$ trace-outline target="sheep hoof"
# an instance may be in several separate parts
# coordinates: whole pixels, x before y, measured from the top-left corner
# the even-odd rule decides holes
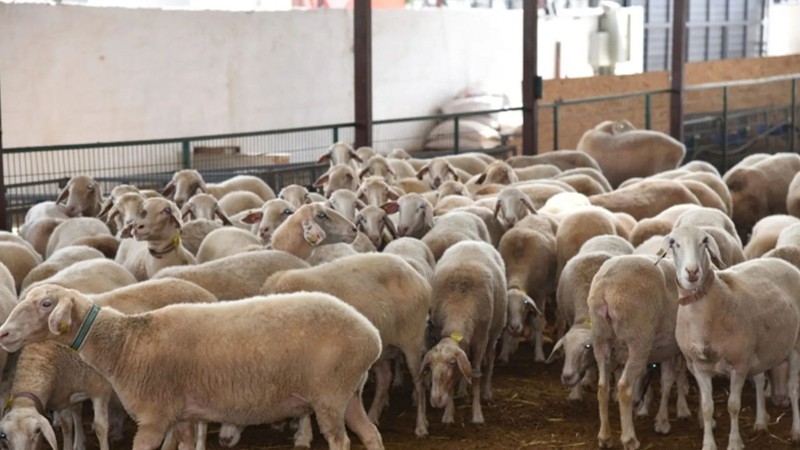
[[[668,434],[671,428],[670,424],[668,420],[665,420],[661,421],[656,421],[654,428],[654,431],[659,434],[665,435]]]
[[[613,443],[611,439],[609,438],[602,438],[598,437],[598,446],[601,448],[611,448],[613,447]]]
[[[795,444],[799,444],[800,442],[800,430],[792,430],[791,435],[791,441]]]
[[[415,435],[419,438],[427,438],[428,436],[428,432],[427,427],[417,427],[415,430]]]
[[[631,438],[623,442],[623,446],[624,450],[638,450],[640,446],[640,444],[636,438],[635,437],[631,437]]]

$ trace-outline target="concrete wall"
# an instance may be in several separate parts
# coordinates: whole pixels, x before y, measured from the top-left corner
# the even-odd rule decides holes
[[[800,25],[800,4],[771,4],[769,8],[768,22],[767,49],[768,55],[773,56],[800,54]]]
[[[0,73],[5,146],[9,147],[157,138],[262,130],[353,121],[352,12],[340,10],[265,12],[175,11],[12,4],[0,3]],[[512,104],[520,104],[522,11],[463,10],[381,11],[373,12],[374,114],[376,120],[434,113],[443,102],[474,83],[487,82],[510,96]],[[560,36],[587,36],[597,28],[597,18],[564,18],[562,23],[542,19],[540,30],[540,74],[550,79],[555,73],[555,41]],[[562,77],[591,76],[592,69],[587,62],[588,41],[579,39],[562,49]],[[427,123],[404,132],[410,135],[423,134]]]

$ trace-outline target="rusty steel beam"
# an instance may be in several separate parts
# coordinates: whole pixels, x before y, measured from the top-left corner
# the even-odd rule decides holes
[[[683,141],[683,105],[685,81],[684,78],[685,72],[686,50],[686,27],[688,8],[688,0],[674,0],[672,31],[671,87],[670,102],[670,135],[681,142]]]
[[[355,148],[372,145],[372,60],[371,43],[372,38],[371,27],[371,0],[355,0],[354,7],[354,102],[355,128]]]
[[[523,66],[522,89],[523,111],[523,132],[522,141],[523,147],[522,154],[527,155],[533,155],[537,154],[538,130],[538,118],[537,103],[540,92],[540,83],[538,79],[537,56],[538,34],[538,2],[534,0],[523,0]]]

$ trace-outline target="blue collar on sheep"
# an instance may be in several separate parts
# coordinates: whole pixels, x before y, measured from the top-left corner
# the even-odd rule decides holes
[[[78,351],[82,345],[91,328],[92,325],[100,310],[98,306],[93,304],[91,309],[82,323],[78,333],[70,346],[71,350]]]

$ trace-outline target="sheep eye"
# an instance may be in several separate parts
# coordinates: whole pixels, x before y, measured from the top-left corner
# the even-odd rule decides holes
[[[49,308],[52,306],[52,302],[49,300],[44,300],[41,304],[41,306],[45,308]]]
[[[584,349],[587,350],[591,350],[593,345],[588,343],[584,345]]]
[[[365,219],[363,215],[359,214],[357,217],[357,221],[361,223],[365,222]]]
[[[146,217],[147,213],[145,210],[143,210],[139,213],[139,217],[143,219],[144,218]]]
[[[87,186],[87,190],[89,191],[93,191],[94,190],[94,186],[92,184],[88,184]]]
[[[456,359],[452,359],[449,361],[449,365],[451,366],[455,366],[457,363]]]
[[[308,199],[309,198],[309,194],[307,193],[305,193],[304,196],[305,199]]]
[[[283,194],[279,194],[278,198],[281,199],[285,199]]]
[[[167,207],[165,208],[164,208],[163,212],[167,214],[172,214],[172,212],[171,207]]]
[[[321,211],[316,214],[316,216],[320,219],[326,219],[328,218],[325,212]]]
[[[423,203],[419,205],[419,209],[424,209],[422,210],[426,209],[426,205]]]
[[[671,238],[670,238],[669,242],[669,246],[671,247],[675,245],[675,240]]]
[[[702,245],[708,245],[708,238],[707,236],[703,238],[701,242]]]
[[[285,215],[289,215],[293,214],[294,211],[288,208],[283,211],[284,216]]]

